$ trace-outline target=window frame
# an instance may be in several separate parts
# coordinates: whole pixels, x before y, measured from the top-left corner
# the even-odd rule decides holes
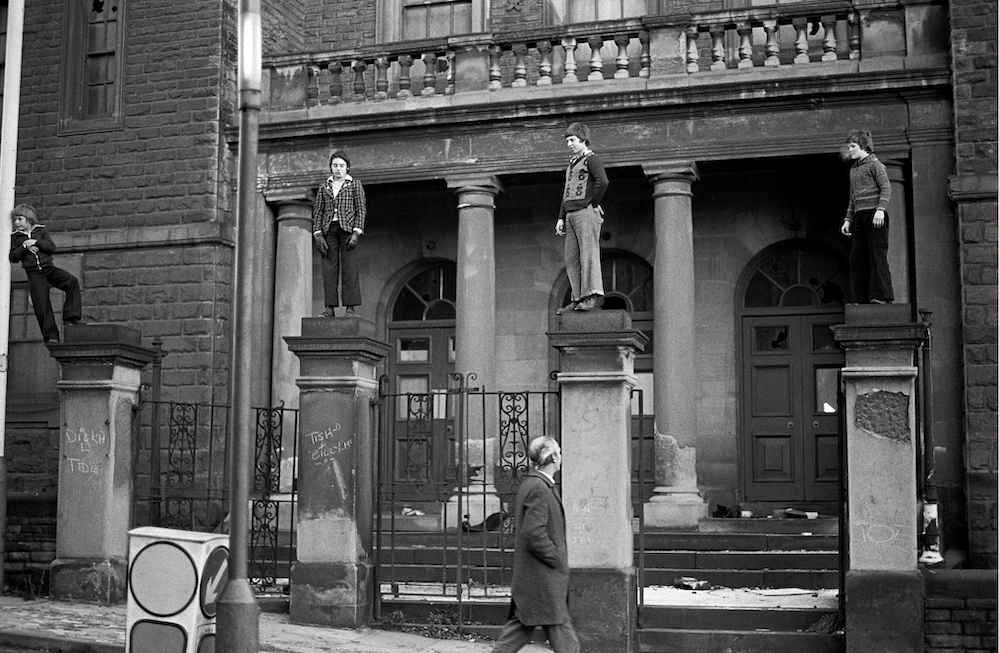
[[[127,29],[128,0],[105,0],[118,2],[116,39],[114,46],[116,69],[112,78],[115,88],[111,103],[111,109],[107,115],[90,116],[86,114],[88,53],[87,40],[90,23],[89,18],[93,0],[69,0],[65,3],[59,130],[60,134],[116,130],[124,128],[123,111],[125,55],[125,36]]]
[[[403,11],[406,6],[414,4],[413,0],[380,0],[376,7],[376,27],[377,43],[382,44],[402,42],[404,30],[403,21]],[[489,0],[471,0],[472,6],[471,34],[482,33],[488,30],[489,10]]]

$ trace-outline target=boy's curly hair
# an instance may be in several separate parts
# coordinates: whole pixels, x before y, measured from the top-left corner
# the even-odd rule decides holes
[[[26,218],[31,225],[36,225],[38,221],[37,217],[37,213],[33,206],[25,203],[22,203],[15,206],[12,211],[12,217],[22,216]]]
[[[578,122],[574,122],[567,127],[564,133],[564,137],[575,136],[588,145],[590,144],[590,130],[585,124]]]
[[[844,143],[856,143],[862,149],[870,153],[874,151],[874,143],[870,131],[861,129],[849,130]]]

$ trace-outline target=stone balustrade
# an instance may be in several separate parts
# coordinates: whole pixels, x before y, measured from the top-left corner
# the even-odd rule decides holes
[[[478,34],[381,45],[347,51],[282,55],[265,58],[270,85],[265,94],[268,112],[365,102],[417,101],[468,92],[513,93],[518,90],[573,85],[603,84],[607,89],[648,80],[708,78],[748,70],[765,70],[783,67],[813,71],[818,78],[830,74],[830,65],[852,63],[860,71],[867,60],[878,59],[885,65],[912,66],[947,66],[947,51],[939,47],[935,29],[946,17],[939,6],[915,1],[912,5],[859,9],[845,2],[811,3],[669,17],[660,16],[582,24],[511,34]]]

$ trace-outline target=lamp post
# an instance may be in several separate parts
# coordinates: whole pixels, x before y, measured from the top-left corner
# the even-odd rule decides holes
[[[230,385],[232,413],[230,423],[232,430],[230,440],[230,553],[227,585],[217,604],[217,650],[221,653],[256,653],[259,649],[259,606],[248,579],[249,485],[252,456],[250,420],[250,381],[252,325],[250,318],[250,308],[253,298],[253,275],[252,227],[257,159],[258,126],[261,103],[261,77],[262,61],[260,0],[240,0],[240,19],[238,41],[239,109],[240,114],[236,260],[233,359],[232,379]]]

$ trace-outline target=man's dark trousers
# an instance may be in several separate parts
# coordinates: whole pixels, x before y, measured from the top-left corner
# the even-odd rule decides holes
[[[80,320],[82,310],[79,283],[75,276],[57,267],[51,267],[44,271],[27,270],[28,284],[29,293],[44,341],[58,341],[60,337],[49,295],[50,286],[61,290],[66,294],[63,309],[63,322],[75,322]]]
[[[512,617],[504,626],[491,653],[515,653],[532,641],[535,626],[526,626],[517,619]],[[554,652],[559,653],[579,653],[580,647],[577,636],[570,622],[562,624],[539,626],[544,630]]]
[[[887,255],[889,240],[889,217],[886,211],[883,226],[876,228],[871,225],[876,210],[864,210],[855,213],[851,226],[851,250],[849,262],[850,270],[851,301],[855,303],[868,303],[873,300],[892,302],[894,297]]]
[[[328,254],[322,258],[321,266],[324,285],[324,305],[332,307],[340,306],[338,288],[342,277],[343,292],[342,297],[344,306],[357,306],[361,304],[361,294],[356,251],[348,251],[346,247],[351,236],[351,232],[343,230],[338,223],[333,223],[324,237],[328,246]]]

